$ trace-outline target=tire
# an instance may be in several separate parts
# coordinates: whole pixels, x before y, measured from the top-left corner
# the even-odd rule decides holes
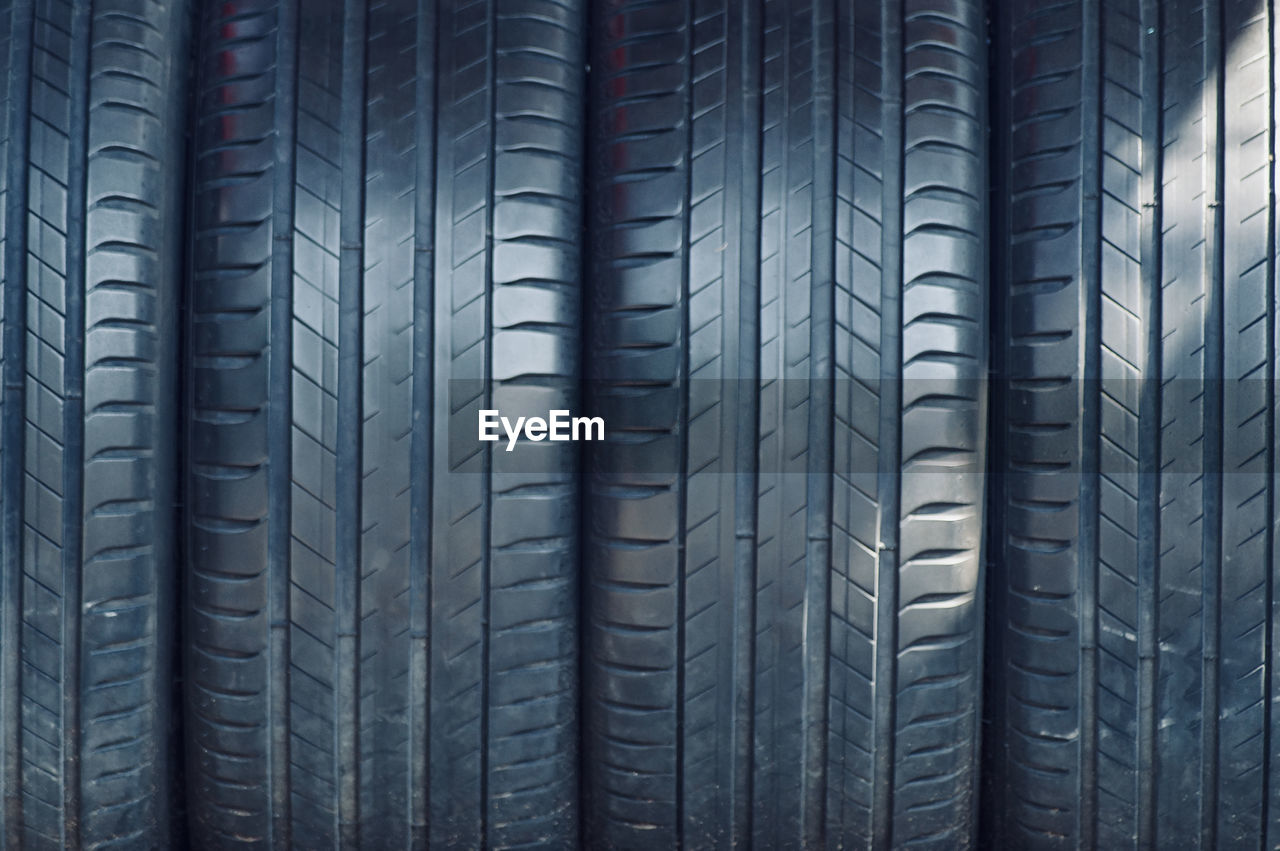
[[[575,452],[566,444],[540,444],[540,456],[494,451],[476,440],[477,411],[526,393],[547,409],[574,406],[573,390],[561,380],[579,370],[580,137],[584,12],[579,2],[518,0],[430,5],[402,0],[383,2],[247,2],[208,5],[202,20],[190,352],[188,648],[188,768],[193,841],[202,846],[390,848],[569,846],[577,837],[577,513]]]
[[[589,408],[606,420],[606,440],[588,447],[584,628],[587,847],[969,847],[974,843],[981,648],[980,586],[986,394],[985,38],[982,5],[967,1],[660,3],[620,0],[600,7],[592,32],[590,187],[593,254]]]
[[[999,56],[1005,57],[997,100],[999,235],[998,365],[1003,377],[995,417],[1009,423],[994,445],[1002,486],[995,498],[993,597],[991,817],[995,847],[1276,847],[1275,659],[1275,323],[1274,91],[1268,57],[1275,43],[1274,19],[1246,2],[1068,2],[1051,6],[1020,0],[998,8]]]
[[[182,177],[187,14],[186,3],[115,0],[78,3],[0,0],[0,269],[3,393],[0,397],[0,714],[0,846],[36,849],[167,846],[170,842],[171,722],[176,557],[173,531],[177,473],[177,311],[182,252]]]

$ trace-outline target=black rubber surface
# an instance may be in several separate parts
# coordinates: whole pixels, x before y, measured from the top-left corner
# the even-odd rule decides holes
[[[174,518],[177,434],[177,305],[180,281],[187,17],[186,3],[131,0],[80,2],[1,0],[0,5],[0,259],[3,393],[0,409],[0,643],[0,846],[39,849],[164,846],[168,843],[172,757],[169,734],[173,644]]]
[[[1280,843],[1275,628],[1276,416],[1274,11],[1260,3],[1132,0],[1043,3],[1020,0],[997,6],[998,193],[1003,233],[996,234],[1001,384],[996,450],[1002,489],[991,510],[994,554],[992,786],[989,801],[993,847],[1204,848],[1275,847]]]
[[[607,443],[590,445],[584,538],[587,848],[968,847],[974,843],[981,648],[980,571],[986,398],[985,34],[982,4],[960,0],[858,2],[635,2],[593,5],[590,176],[593,270],[590,319],[591,408],[608,422]]]
[[[584,9],[578,1],[498,0],[487,2],[256,2],[208,3],[200,28],[194,263],[191,320],[188,630],[188,763],[192,841],[201,846],[392,848],[568,847],[577,839],[577,507],[572,444],[546,444],[513,456],[476,441],[476,410],[521,398],[546,409],[575,407],[570,389],[550,380],[578,373],[580,183]]]
[[[1257,0],[0,0],[0,850],[73,848],[1192,848],[1280,848],[1277,398],[1276,2]],[[517,417],[566,410],[606,421],[601,443],[478,441],[478,411]]]

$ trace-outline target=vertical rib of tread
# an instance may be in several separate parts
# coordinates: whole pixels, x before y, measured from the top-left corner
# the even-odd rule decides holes
[[[205,6],[198,25],[199,66],[195,98],[193,277],[189,298],[187,459],[186,688],[188,759],[187,779],[192,834],[204,848],[239,841],[277,849],[292,842],[287,784],[290,758],[289,647],[289,519],[290,321],[294,171],[292,157],[283,154],[294,138],[296,75],[291,42],[297,26],[297,6],[263,1],[244,6]]]
[[[893,843],[963,848],[975,841],[976,792],[971,778],[977,765],[976,732],[980,708],[980,668],[971,661],[982,658],[980,589],[985,459],[985,408],[987,287],[984,142],[985,94],[983,15],[970,3],[923,7],[903,3],[902,56],[901,274],[898,357],[900,379],[897,513],[895,627]]]
[[[1272,257],[1270,253],[1273,201],[1270,164],[1274,118],[1269,97],[1272,86],[1269,69],[1272,25],[1267,8],[1240,0],[1223,2],[1224,67],[1222,84],[1226,119],[1223,146],[1224,213],[1222,534],[1221,610],[1231,613],[1220,624],[1221,677],[1219,683],[1218,839],[1220,843],[1251,841],[1265,836],[1265,779],[1273,770],[1266,752],[1269,666],[1266,650],[1271,616],[1269,550],[1274,468],[1268,427],[1274,367],[1269,361],[1270,310],[1275,297]]]
[[[878,372],[880,395],[876,428],[878,453],[876,457],[874,557],[870,579],[875,605],[871,631],[874,653],[872,684],[873,726],[868,750],[872,755],[871,802],[865,843],[872,848],[892,846],[898,751],[894,743],[898,658],[897,615],[900,605],[900,553],[902,410],[904,388],[902,370],[903,194],[902,158],[893,155],[903,147],[903,94],[904,39],[901,3],[889,0],[880,4],[882,94],[877,105],[882,146],[878,212],[880,268],[872,281],[879,284],[871,290],[879,309]]]
[[[364,195],[367,182],[366,71],[367,10],[365,0],[344,0],[343,31],[339,160],[343,176],[340,190],[337,377],[335,532],[336,600],[334,679],[338,696],[336,761],[337,789],[337,838],[340,849],[361,848],[361,745],[363,681],[361,670],[366,642],[361,642],[359,629],[363,620],[361,582],[365,568],[360,541],[366,515],[362,512],[363,472],[363,433],[362,398],[365,357],[363,342],[365,256],[363,243],[366,227]]]
[[[0,12],[6,35],[0,38],[0,66],[5,72],[0,159],[4,170],[0,216],[0,281],[4,281],[0,301],[0,373],[4,379],[0,399],[0,557],[9,568],[0,571],[0,642],[6,647],[18,646],[21,634],[22,593],[21,566],[24,483],[24,421],[15,413],[23,407],[26,323],[27,168],[30,118],[30,75],[33,17],[30,3],[6,0]],[[21,725],[21,654],[0,654],[0,788],[3,792],[1,843],[7,848],[17,848],[21,840],[22,800]]]

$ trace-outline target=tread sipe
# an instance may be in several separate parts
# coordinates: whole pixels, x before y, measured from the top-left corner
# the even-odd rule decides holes
[[[0,373],[0,781],[0,847],[32,849],[162,847],[170,843],[172,767],[170,724],[174,634],[178,323],[182,246],[183,140],[188,4],[179,0],[0,0]]]
[[[1275,15],[1269,4],[1243,0],[1082,0],[1054,4],[1020,0],[996,5],[1000,85],[996,99],[998,234],[998,418],[1007,423],[993,444],[1000,489],[993,500],[993,578],[990,820],[994,847],[1059,848],[1276,847],[1280,842],[1277,771],[1276,542]]]
[[[620,0],[593,6],[590,171],[592,243],[590,406],[607,424],[606,442],[588,446],[584,624],[586,845],[603,848],[969,847],[974,843],[981,648],[980,582],[986,397],[985,33],[982,4],[973,0],[771,0],[670,2]]]
[[[577,837],[576,456],[570,444],[540,444],[535,464],[476,440],[477,412],[524,393],[550,410],[575,402],[564,381],[578,370],[580,182],[584,8],[578,0],[484,0],[477,2],[243,0],[208,4],[200,25],[194,262],[190,340],[190,560],[187,578],[189,786],[193,838],[208,847],[402,848],[567,847]]]

